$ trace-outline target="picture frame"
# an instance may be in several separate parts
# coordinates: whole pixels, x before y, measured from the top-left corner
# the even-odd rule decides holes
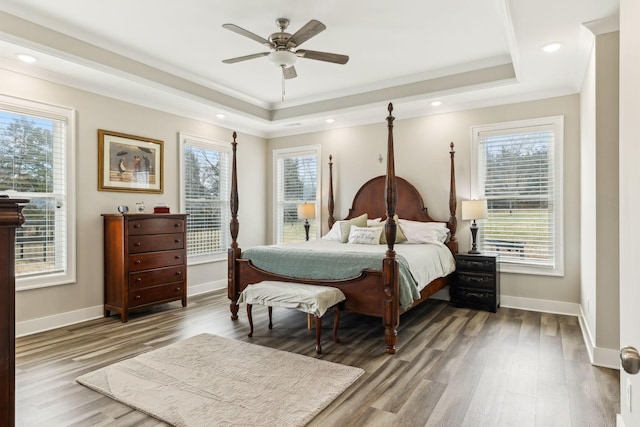
[[[106,130],[98,129],[98,191],[107,191],[136,192],[149,193],[163,193],[163,141],[159,140]]]

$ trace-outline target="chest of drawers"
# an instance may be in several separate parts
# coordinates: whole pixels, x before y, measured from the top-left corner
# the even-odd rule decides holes
[[[107,317],[113,312],[120,313],[122,322],[127,322],[129,311],[181,299],[183,308],[187,303],[186,226],[186,214],[104,214],[104,313]]]
[[[500,282],[498,256],[490,254],[473,255],[469,254],[456,254],[456,269],[450,287],[450,294],[451,302],[455,305],[487,310],[495,312],[500,305]]]

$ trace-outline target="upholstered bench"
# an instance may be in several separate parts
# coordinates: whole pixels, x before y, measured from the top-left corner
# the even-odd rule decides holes
[[[292,282],[265,281],[249,285],[241,293],[238,303],[247,303],[247,313],[250,326],[250,332],[247,336],[252,337],[253,331],[252,304],[258,304],[268,306],[269,324],[269,329],[272,329],[272,306],[296,309],[314,316],[316,327],[316,350],[317,354],[322,354],[321,338],[322,317],[328,309],[333,307],[335,312],[333,334],[335,343],[340,343],[337,333],[340,316],[339,304],[346,299],[342,291],[334,287],[310,285]]]

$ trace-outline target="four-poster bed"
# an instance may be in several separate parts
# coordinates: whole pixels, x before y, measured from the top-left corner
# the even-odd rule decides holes
[[[230,225],[232,241],[228,254],[228,294],[232,319],[238,319],[238,299],[241,292],[247,285],[267,280],[304,283],[321,286],[331,286],[340,289],[345,295],[344,310],[381,318],[385,331],[386,352],[392,354],[396,352],[397,332],[401,313],[417,305],[446,286],[449,279],[447,273],[420,286],[412,298],[412,304],[406,306],[401,304],[401,291],[404,287],[405,267],[406,262],[401,255],[396,256],[396,240],[399,225],[395,219],[425,222],[438,222],[429,216],[417,189],[407,181],[395,175],[392,103],[388,107],[388,117],[387,170],[386,175],[371,179],[360,188],[354,199],[345,221],[366,214],[371,218],[386,218],[383,231],[387,247],[381,256],[378,268],[365,268],[353,277],[334,279],[316,279],[271,272],[264,268],[258,268],[240,249],[237,242],[239,226],[237,217],[238,207],[237,171],[236,163],[237,135],[233,133],[232,185],[231,192],[231,221]],[[449,219],[445,222],[450,234],[445,244],[450,251],[445,251],[449,257],[457,252],[457,242],[455,234],[457,226],[456,211],[456,198],[453,143],[451,143],[450,157],[451,167],[449,199]],[[329,214],[328,223],[330,228],[335,224],[334,214],[332,158],[330,156],[329,171]]]

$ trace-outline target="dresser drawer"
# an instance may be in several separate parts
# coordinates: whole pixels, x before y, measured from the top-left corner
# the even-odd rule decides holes
[[[184,248],[184,233],[174,233],[172,234],[137,235],[129,237],[128,248],[131,254],[135,253],[167,250]]]
[[[476,289],[495,290],[495,276],[486,274],[459,271],[455,273],[455,278],[457,286],[462,287]]]
[[[494,272],[496,267],[496,264],[494,260],[481,257],[474,257],[458,256],[456,260],[457,271],[462,271],[469,270],[477,272],[479,271]]]
[[[168,233],[183,233],[185,229],[185,219],[173,218],[157,217],[159,218],[149,218],[133,219],[127,222],[129,235],[153,234]]]
[[[184,254],[184,250],[173,250],[171,251],[156,252],[135,254],[129,256],[129,271],[138,271],[156,268],[181,265],[185,263]]]
[[[173,282],[182,281],[186,275],[186,266],[181,266],[177,267],[171,267],[129,274],[129,290],[132,290],[145,288]]]
[[[141,306],[147,304],[153,304],[160,303],[164,301],[171,301],[183,298],[184,292],[184,283],[182,282],[175,283],[137,290],[129,292],[129,306],[132,307]]]

